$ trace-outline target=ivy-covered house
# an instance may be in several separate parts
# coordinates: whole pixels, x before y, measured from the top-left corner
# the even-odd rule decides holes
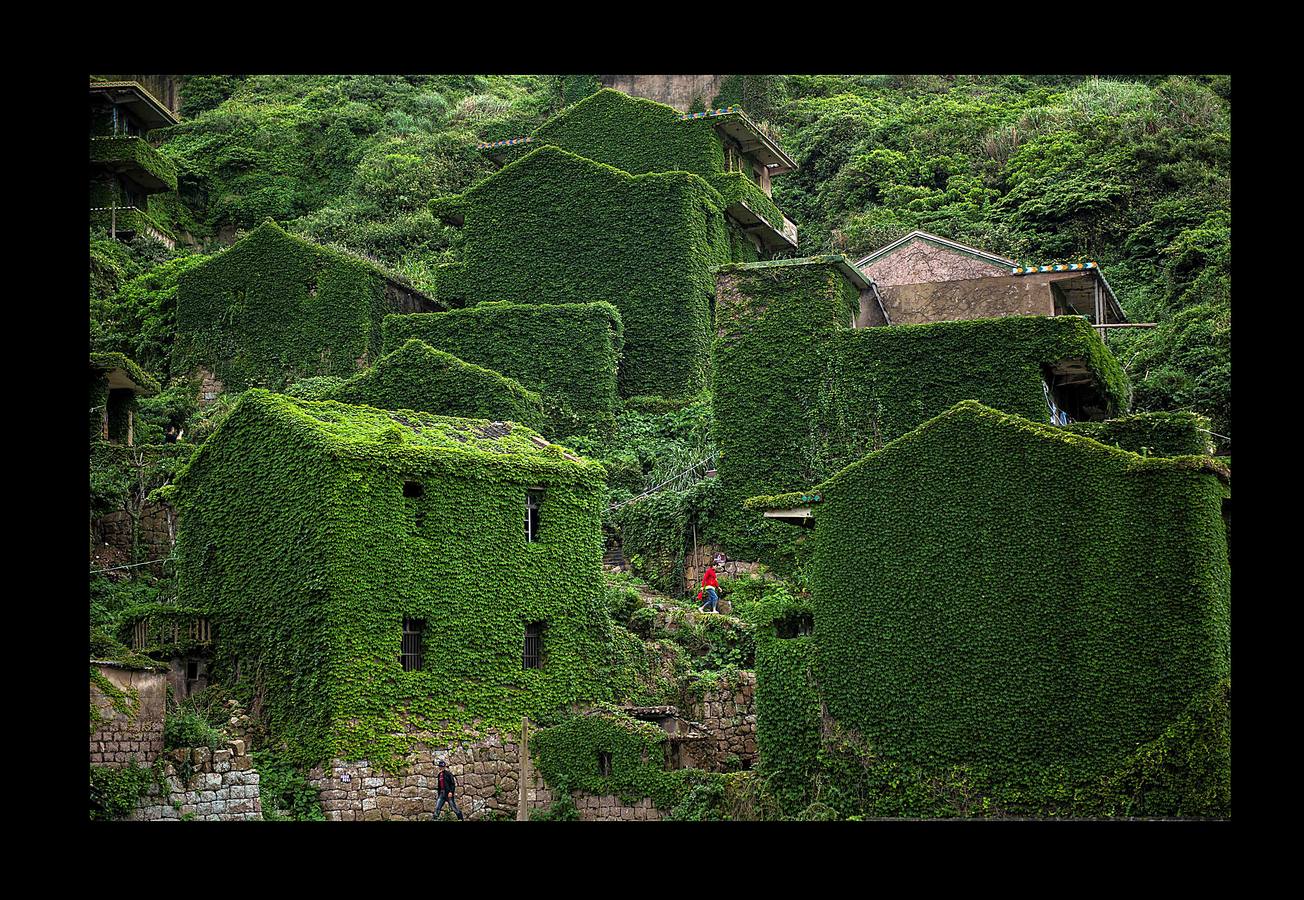
[[[205,400],[211,400],[220,391],[259,387],[282,389],[300,378],[318,376],[351,377],[380,356],[382,318],[389,313],[429,312],[444,307],[367,260],[290,235],[269,219],[229,248],[186,271],[177,282],[177,332],[173,355],[173,371],[203,371]]]
[[[488,302],[443,313],[420,313],[386,316],[383,325],[384,352],[391,354],[413,338],[469,363],[501,373],[540,395],[549,434],[556,436],[609,432],[614,422],[618,372],[623,349],[623,327],[620,312],[608,302],[557,304]]]
[[[798,169],[798,163],[782,149],[775,137],[750,118],[740,107],[729,107],[696,113],[681,113],[670,106],[606,88],[570,106],[525,137],[485,143],[479,147],[500,163],[517,157],[535,147],[552,145],[632,174],[678,171],[692,172],[705,180],[726,200],[724,209],[738,259],[752,259],[771,251],[796,249],[798,228],[773,204],[771,179]]]
[[[452,354],[437,350],[417,339],[409,339],[397,349],[383,356],[369,369],[324,392],[318,399],[393,410],[409,409],[449,416],[510,421],[537,428],[542,424],[543,412],[539,395],[498,372],[463,361]]]
[[[460,195],[431,201],[436,216],[463,229],[463,260],[438,268],[438,299],[453,305],[471,305],[489,301],[548,304],[609,302],[619,309],[624,329],[624,356],[620,373],[621,395],[689,396],[706,384],[714,267],[731,259],[720,194],[698,176],[680,171],[634,175],[551,146],[542,146],[500,170]]]
[[[150,130],[177,124],[175,113],[134,80],[90,82],[90,223],[108,229],[113,236],[126,240],[137,235],[153,238],[169,248],[175,247],[175,235],[152,218],[148,211],[149,196],[177,190],[177,176],[174,164],[157,152],[145,139]]]
[[[537,717],[605,695],[606,675],[600,666],[609,627],[600,589],[601,523],[605,471],[520,425],[291,399],[256,389],[248,391],[165,491],[174,500],[181,524],[177,545],[179,598],[207,611],[213,629],[214,667],[220,679],[252,679],[263,700],[267,726],[306,765],[337,758],[392,763],[410,748],[416,733],[448,736],[491,727],[518,728],[523,715]]]
[[[1076,317],[1019,316],[915,325],[886,325],[878,296],[842,257],[816,257],[724,266],[717,272],[717,335],[713,352],[714,411],[722,501],[718,535],[731,557],[778,560],[792,550],[792,533],[747,516],[740,505],[747,497],[796,490],[822,480],[962,400],[972,400],[1037,421],[1102,420],[1126,409],[1130,392],[1125,374],[1084,318]]]
[[[758,660],[758,716],[803,716],[816,726],[800,747],[758,723],[761,756],[796,771],[816,773],[820,703],[870,764],[825,773],[837,786],[825,795],[887,815],[929,814],[941,795],[921,789],[946,783],[997,810],[1046,814],[1218,815],[1230,813],[1230,652],[1229,471],[1209,456],[1143,457],[1061,429],[965,401],[869,454],[817,486],[797,493],[753,498],[747,505],[765,516],[812,526],[813,635],[787,642],[794,650]]]

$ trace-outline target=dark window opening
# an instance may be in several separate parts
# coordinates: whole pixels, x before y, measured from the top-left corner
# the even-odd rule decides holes
[[[524,643],[523,658],[523,669],[537,669],[542,668],[542,641],[544,624],[540,622],[526,624]]]
[[[539,541],[540,521],[540,511],[543,494],[542,490],[535,489],[526,491],[525,532],[527,542],[535,542]]]
[[[315,278],[308,281],[307,292],[309,297],[316,297],[318,292],[318,286],[317,279]]]
[[[611,766],[612,762],[611,753],[599,751],[598,756],[598,769],[600,776],[611,776]]]
[[[814,628],[813,614],[792,614],[776,620],[775,624],[776,636],[783,639],[789,639],[811,635]]]
[[[404,617],[400,658],[403,671],[420,671],[423,667],[424,635],[425,621]]]
[[[424,501],[424,487],[421,482],[413,481],[405,481],[403,485],[403,495],[405,499],[405,504],[412,515],[412,522],[418,530],[425,525],[426,511]]]
[[[186,663],[186,679],[192,681],[198,678],[198,662],[193,660]]]

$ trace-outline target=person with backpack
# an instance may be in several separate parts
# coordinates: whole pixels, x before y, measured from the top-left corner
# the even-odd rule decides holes
[[[438,761],[439,772],[437,780],[437,801],[433,820],[438,821],[444,802],[447,801],[456,814],[459,821],[463,821],[463,815],[455,800],[456,783],[453,774],[448,770],[445,760]]]

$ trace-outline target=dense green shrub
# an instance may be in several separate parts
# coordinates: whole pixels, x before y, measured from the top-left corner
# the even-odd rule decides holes
[[[540,427],[543,419],[542,403],[538,394],[523,387],[516,381],[490,369],[464,362],[452,354],[436,350],[420,340],[411,339],[392,352],[381,357],[372,368],[345,381],[333,391],[325,391],[320,398],[387,409],[411,409],[449,416],[513,421],[532,427]]]
[[[679,171],[634,175],[547,145],[510,164],[461,195],[432,201],[432,211],[443,219],[464,219],[463,261],[439,268],[438,297],[451,304],[502,301],[549,304],[608,301],[620,310],[626,343],[619,384],[622,395],[656,394],[677,397],[696,393],[705,383],[709,367],[710,301],[713,290],[712,268],[730,259],[721,195],[699,177]]]
[[[92,303],[92,316],[97,322],[96,349],[115,350],[128,354],[149,370],[166,373],[171,359],[172,345],[176,331],[176,297],[179,277],[203,262],[204,256],[190,255],[165,262],[126,282],[109,300]]]
[[[592,662],[604,658],[611,622],[603,606],[600,571],[602,470],[596,463],[564,458],[562,447],[535,445],[535,433],[519,425],[502,435],[487,422],[305,401],[250,390],[168,489],[184,525],[176,547],[179,598],[189,604],[206,604],[215,633],[214,677],[229,680],[236,669],[263,688],[266,726],[296,764],[313,765],[337,756],[393,766],[412,743],[404,724],[453,739],[475,728],[518,726],[523,715],[537,716],[566,705],[607,695],[606,673]],[[399,663],[403,618],[425,621],[422,669],[405,672]],[[524,630],[532,621],[545,623],[543,667],[522,670]],[[523,528],[527,490],[542,489],[538,540],[528,543]]]
[[[182,748],[205,747],[211,750],[220,749],[225,739],[225,735],[209,723],[204,717],[194,710],[184,705],[168,712],[164,720],[164,748],[168,750]]]
[[[303,769],[294,763],[285,751],[269,750],[260,750],[251,753],[254,765],[259,773],[259,792],[263,819],[267,821],[326,821],[318,791],[308,781]]]
[[[155,773],[150,768],[141,766],[132,760],[127,766],[117,767],[91,765],[89,787],[89,817],[91,821],[121,819],[131,813],[140,797],[144,796],[150,785],[156,782]]]
[[[616,373],[623,344],[621,314],[608,303],[574,303],[551,305],[483,303],[471,308],[443,313],[392,315],[384,319],[384,351],[393,352],[414,338],[464,361],[499,373],[540,394],[550,432],[557,437],[584,434],[604,435],[610,431],[616,397]]]

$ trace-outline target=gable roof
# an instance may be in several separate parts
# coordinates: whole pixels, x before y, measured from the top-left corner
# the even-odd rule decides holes
[[[138,395],[151,396],[158,393],[161,389],[159,383],[133,361],[121,353],[107,352],[103,353],[91,353],[89,357],[90,371],[103,373],[111,389],[129,389]]]
[[[443,307],[426,293],[416,288],[400,276],[373,260],[351,251],[335,246],[328,246],[288,232],[273,219],[268,217],[256,227],[243,235],[235,243],[220,252],[227,253],[235,250],[254,235],[263,232],[271,232],[288,243],[292,242],[319,254],[363,265],[370,269],[379,277],[388,283],[427,302],[431,309]],[[197,264],[197,268],[202,268],[209,260]],[[217,259],[222,254],[215,254],[210,259]]]
[[[912,451],[912,445],[924,434],[942,428],[972,432],[972,425],[982,421],[1017,430],[1031,441],[1057,442],[1071,445],[1085,452],[1103,453],[1114,456],[1126,474],[1184,470],[1215,476],[1225,483],[1230,484],[1230,469],[1217,459],[1205,456],[1147,457],[1106,444],[1057,426],[1032,421],[1020,416],[1001,412],[973,400],[965,400],[888,443],[879,450],[867,454],[813,488],[776,495],[763,495],[747,499],[744,503],[746,509],[771,513],[790,513],[768,517],[793,520],[810,518],[809,508],[824,501],[828,490],[843,479],[854,475],[882,456]]]
[[[867,255],[856,262],[855,266],[859,268],[891,254],[914,240],[919,239],[938,247],[971,256],[994,265],[1012,269],[1018,266],[1015,261],[920,230],[913,230],[901,238]]]

